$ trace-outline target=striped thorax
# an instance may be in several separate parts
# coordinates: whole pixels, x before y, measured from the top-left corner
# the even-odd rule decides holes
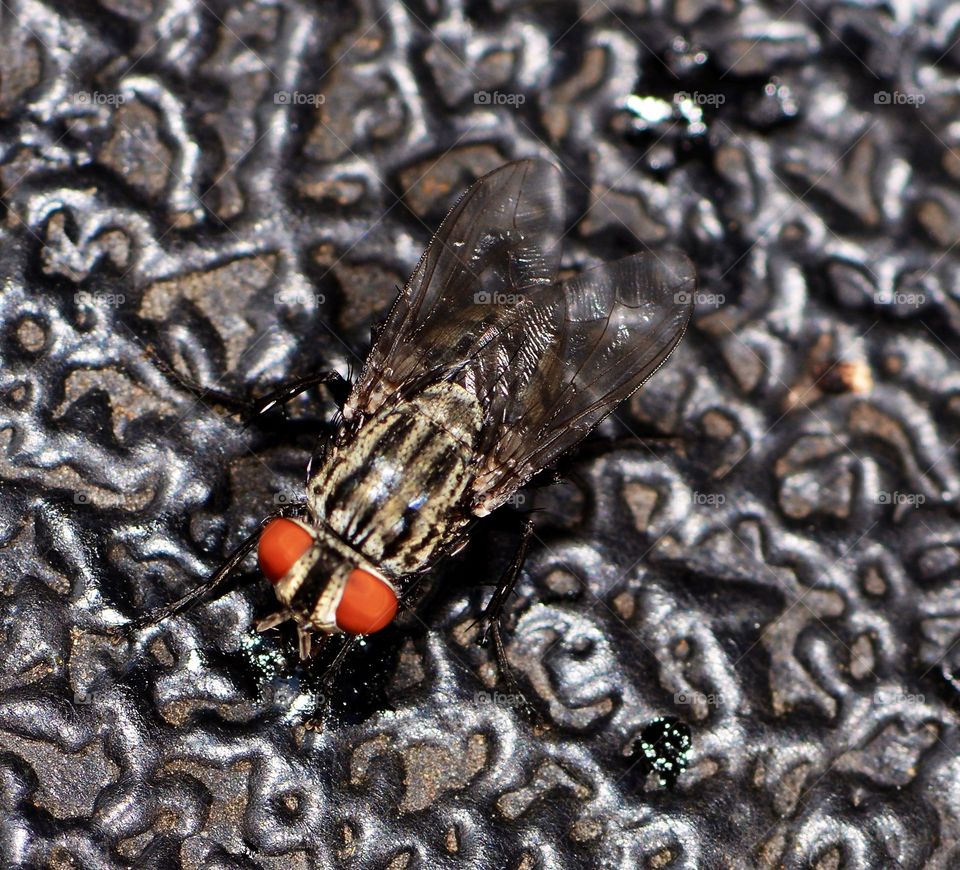
[[[387,626],[395,614],[404,577],[425,569],[448,545],[470,517],[462,505],[476,470],[475,451],[481,424],[481,409],[474,395],[452,382],[440,382],[403,401],[385,406],[327,452],[307,483],[307,520],[280,518],[266,526],[259,547],[261,565],[285,611],[304,628],[324,632],[368,633]]]

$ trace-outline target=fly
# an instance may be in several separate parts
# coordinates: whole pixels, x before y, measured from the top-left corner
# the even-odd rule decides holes
[[[323,372],[286,384],[251,405],[169,374],[205,398],[256,416],[321,383],[343,388],[342,420],[308,467],[304,504],[277,513],[239,546],[208,581],[179,600],[131,624],[138,628],[186,609],[226,581],[255,548],[263,575],[272,583],[280,609],[257,626],[262,629],[292,619],[298,627],[303,657],[310,656],[311,637],[341,634],[353,638],[383,630],[408,600],[418,579],[442,557],[464,545],[469,522],[495,511],[541,470],[579,443],[596,425],[658,369],[680,341],[694,308],[695,273],[691,261],[677,250],[636,254],[558,281],[565,211],[562,174],[547,160],[529,159],[508,163],[477,180],[450,210],[392,307],[360,373],[350,390],[335,372]],[[484,613],[502,666],[505,660],[496,617],[518,576],[532,528],[528,522],[519,551]]]

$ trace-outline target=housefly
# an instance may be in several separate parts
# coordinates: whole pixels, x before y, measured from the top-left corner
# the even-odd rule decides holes
[[[641,253],[558,280],[565,217],[562,174],[551,162],[529,159],[508,163],[475,181],[449,212],[393,305],[361,371],[346,396],[336,434],[324,442],[308,468],[304,504],[275,515],[241,544],[206,584],[134,624],[142,626],[183,610],[224,582],[254,549],[281,606],[259,628],[294,619],[300,634],[302,655],[310,655],[310,637],[340,634],[355,637],[377,632],[389,624],[426,570],[464,544],[469,523],[500,508],[524,484],[576,444],[662,365],[683,336],[692,310],[696,275],[689,259],[678,251]],[[531,527],[528,523],[521,548],[484,613],[503,662],[496,616],[519,573]],[[324,372],[287,384],[257,402],[251,413],[263,413],[319,383],[336,383],[338,374]],[[241,402],[192,384],[199,395],[240,408]]]

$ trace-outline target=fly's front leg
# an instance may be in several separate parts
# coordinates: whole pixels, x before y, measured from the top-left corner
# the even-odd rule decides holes
[[[205,403],[219,406],[240,417],[246,425],[260,421],[270,412],[283,406],[307,390],[322,384],[327,384],[339,408],[345,402],[349,385],[337,371],[324,371],[287,381],[259,397],[240,397],[218,389],[204,386],[178,372],[149,347],[148,352],[152,361],[166,378]]]
[[[188,610],[209,595],[223,587],[225,583],[238,576],[237,570],[244,560],[257,546],[262,530],[258,529],[242,541],[210,577],[178,599],[142,615],[123,626],[120,630],[127,637],[139,630],[156,624],[168,618]]]
[[[257,529],[245,538],[230,554],[209,578],[174,601],[156,608],[138,617],[120,628],[119,632],[128,637],[141,629],[155,625],[164,620],[188,610],[217,591],[226,595],[226,584],[241,577],[238,570],[245,559],[258,545],[263,529],[270,521],[279,517],[299,513],[303,506],[296,505],[275,512],[266,518]]]
[[[330,645],[336,641],[340,641],[340,646],[332,660],[323,667],[313,683],[315,689],[313,710],[303,723],[305,729],[309,731],[322,731],[325,725],[326,717],[331,707],[335,681],[347,658],[360,640],[359,636],[326,635],[318,641],[318,654],[325,652]]]

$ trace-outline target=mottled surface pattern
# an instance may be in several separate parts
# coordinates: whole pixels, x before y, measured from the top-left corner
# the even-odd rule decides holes
[[[5,0],[0,11],[0,418],[0,577],[0,865],[4,868],[719,868],[960,867],[960,776],[956,704],[960,681],[960,532],[956,529],[960,424],[960,14],[951,3],[738,2],[733,0],[417,3],[225,2],[218,0]],[[196,378],[240,391],[265,387],[327,361],[357,370],[370,334],[453,198],[484,170],[525,155],[553,156],[567,174],[570,227],[563,266],[571,270],[663,242],[686,249],[701,272],[695,323],[669,365],[597,433],[558,486],[528,490],[521,508],[541,507],[527,568],[505,619],[509,657],[551,729],[528,724],[470,627],[514,543],[507,531],[486,530],[411,615],[348,663],[325,731],[303,732],[311,685],[288,631],[256,636],[251,623],[273,609],[270,590],[257,583],[117,645],[103,631],[190,588],[276,505],[299,500],[314,427],[334,414],[332,403],[305,396],[288,431],[247,429],[170,385],[143,350],[149,344]],[[690,727],[689,765],[671,790],[627,756],[635,737],[659,716],[675,716]],[[671,435],[640,445],[630,433]]]

